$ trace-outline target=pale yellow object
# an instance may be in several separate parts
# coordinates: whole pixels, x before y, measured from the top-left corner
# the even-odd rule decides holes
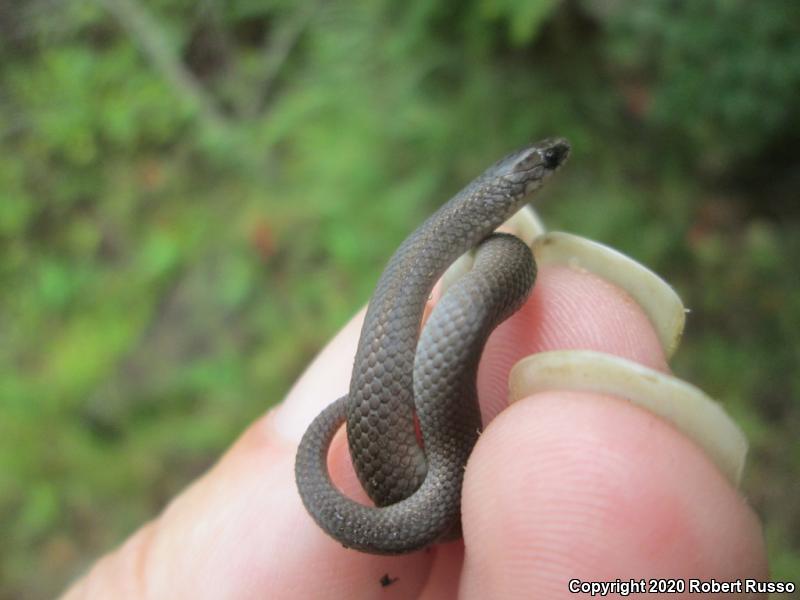
[[[539,392],[555,390],[587,391],[619,397],[648,410],[669,422],[703,449],[724,475],[737,487],[740,482],[748,447],[744,434],[721,406],[698,388],[682,380],[617,356],[597,352],[572,350],[545,352],[529,356],[517,363],[509,374],[509,401],[513,402]]]
[[[626,291],[643,310],[655,329],[666,356],[671,356],[677,348],[684,328],[686,310],[680,298],[673,288],[657,275],[639,263],[614,249],[583,237],[561,232],[548,232],[534,239],[533,250],[539,266],[557,264],[588,271]]]

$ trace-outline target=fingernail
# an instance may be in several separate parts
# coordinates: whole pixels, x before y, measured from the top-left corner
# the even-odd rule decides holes
[[[465,274],[471,270],[474,262],[474,256],[471,250],[462,255],[451,264],[440,279],[440,287],[441,285],[440,295],[446,291],[451,285]]]
[[[557,390],[585,391],[616,396],[648,410],[666,420],[701,447],[727,478],[738,488],[745,462],[748,445],[744,434],[722,407],[698,388],[680,379],[613,355],[589,351],[570,350],[538,353],[521,360],[512,369],[509,376],[509,403],[539,392]]]
[[[636,261],[614,249],[582,237],[560,232],[549,232],[535,239],[533,249],[538,265],[563,265],[587,271],[596,275],[626,291],[642,308],[654,327],[666,356],[670,357],[678,347],[684,328],[686,310],[680,298],[673,288],[657,275]]]
[[[513,234],[523,240],[529,247],[533,245],[535,239],[545,233],[546,229],[543,223],[537,214],[530,205],[526,205],[500,226],[498,230]]]

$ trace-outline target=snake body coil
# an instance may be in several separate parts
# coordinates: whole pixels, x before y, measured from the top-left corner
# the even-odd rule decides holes
[[[335,401],[313,421],[300,442],[295,467],[297,486],[306,508],[322,529],[346,546],[369,553],[392,554],[408,552],[460,535],[460,500],[464,469],[481,427],[475,379],[478,362],[487,337],[495,327],[522,305],[533,283],[536,269],[528,246],[512,236],[490,233],[523,205],[528,194],[539,187],[566,160],[570,147],[564,139],[548,139],[520,150],[496,163],[427,219],[394,253],[379,281],[367,311],[355,359],[349,394]],[[345,419],[351,456],[359,479],[376,507],[364,506],[344,496],[332,485],[327,470],[327,449],[334,434]],[[421,334],[419,330],[425,304],[435,282],[457,257],[479,244],[473,269],[449,289],[434,309]],[[415,413],[423,436],[424,452],[416,439]]]

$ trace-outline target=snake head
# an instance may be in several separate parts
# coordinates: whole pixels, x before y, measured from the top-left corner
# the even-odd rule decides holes
[[[570,146],[565,138],[548,138],[524,148],[504,158],[497,166],[502,177],[511,184],[519,195],[525,195],[537,188],[566,161],[570,152]]]

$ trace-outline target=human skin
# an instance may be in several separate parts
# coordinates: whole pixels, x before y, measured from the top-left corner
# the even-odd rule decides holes
[[[619,399],[585,392],[555,391],[533,395],[507,406],[507,372],[523,356],[544,350],[587,349],[610,353],[667,373],[667,362],[655,331],[638,305],[623,291],[585,271],[543,266],[529,302],[491,336],[479,368],[478,385],[485,427],[466,468],[462,504],[464,539],[405,556],[375,556],[344,549],[316,526],[303,507],[294,484],[294,459],[298,442],[309,422],[325,405],[346,392],[363,312],[354,317],[317,357],[281,403],[250,426],[214,466],[116,550],[102,558],[66,592],[64,598],[429,598],[575,598],[566,585],[570,579],[611,581],[643,578],[766,579],[768,572],[761,525],[749,505],[698,446],[660,418]],[[329,452],[330,475],[343,493],[363,502],[367,501],[350,464],[344,432],[340,430]],[[384,587],[380,581],[385,574],[393,583]]]

